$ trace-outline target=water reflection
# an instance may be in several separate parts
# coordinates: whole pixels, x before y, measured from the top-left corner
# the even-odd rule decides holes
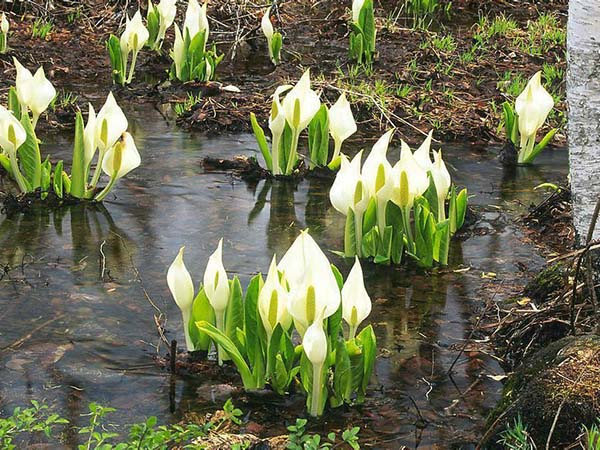
[[[166,315],[168,338],[182,339],[177,308],[172,301],[165,282],[165,271],[181,245],[187,245],[186,264],[197,282],[220,236],[225,238],[224,261],[230,275],[239,275],[244,285],[256,271],[266,271],[274,252],[281,257],[300,231],[308,227],[324,250],[342,250],[344,219],[328,202],[329,180],[311,178],[295,183],[264,181],[249,185],[222,172],[205,172],[199,163],[203,156],[231,157],[236,154],[256,154],[253,136],[226,136],[208,140],[169,128],[159,114],[136,104],[130,120],[144,164],[121,183],[103,206],[86,204],[59,210],[33,209],[24,214],[0,217],[0,264],[12,268],[0,282],[0,408],[10,408],[34,398],[45,399],[78,424],[88,402],[97,401],[119,408],[112,422],[129,423],[154,414],[162,421],[175,421],[185,413],[218,407],[233,391],[209,376],[172,378],[152,361],[158,340],[151,301]],[[423,429],[420,445],[473,440],[488,410],[493,406],[501,386],[484,375],[500,373],[496,362],[482,353],[466,351],[456,363],[452,379],[446,374],[469,332],[469,323],[475,311],[488,299],[499,281],[481,278],[481,272],[495,272],[498,280],[519,283],[523,275],[514,263],[523,261],[533,269],[543,263],[532,245],[524,242],[514,220],[527,204],[540,196],[530,190],[543,181],[560,181],[566,172],[563,156],[550,152],[540,155],[541,170],[533,167],[507,174],[494,159],[493,153],[464,147],[444,148],[446,158],[456,166],[453,175],[458,184],[467,186],[478,217],[470,238],[452,243],[450,268],[430,274],[411,269],[364,264],[366,285],[374,301],[372,318],[380,349],[371,396],[365,407],[329,413],[324,424],[314,426],[326,430],[328,420],[340,427],[362,420],[366,428],[360,433],[376,448],[398,448],[402,445],[416,446],[415,432]],[[282,420],[291,420],[304,409],[301,395],[275,403],[239,398],[240,406],[250,413],[250,420],[268,421],[268,431],[283,432]],[[55,141],[56,156],[69,158],[69,149],[58,136]],[[328,254],[345,275],[350,269],[350,262]],[[69,446],[74,447],[78,436],[70,436]]]

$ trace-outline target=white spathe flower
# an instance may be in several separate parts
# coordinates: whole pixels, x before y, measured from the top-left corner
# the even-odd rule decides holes
[[[361,165],[362,149],[350,162],[345,154],[341,156],[341,167],[337,174],[330,190],[330,200],[335,209],[346,216],[349,209],[360,215],[365,211],[368,205],[370,198],[368,187],[361,177]]]
[[[310,69],[307,69],[298,82],[285,97],[282,103],[287,123],[298,133],[305,129],[320,109],[321,103],[318,95],[311,89],[310,82]]]
[[[313,323],[320,313],[322,319],[327,318],[334,314],[340,306],[341,298],[339,289],[328,259],[306,229],[297,238],[280,261],[279,268],[284,273],[290,290],[290,297],[288,303],[288,309],[300,334],[303,335],[309,325]]]
[[[166,31],[174,22],[177,10],[176,5],[177,0],[160,0],[160,1],[156,8],[160,17],[160,22],[158,36],[159,40],[165,39],[164,38]]]
[[[427,172],[430,171],[433,163],[431,162],[430,152],[432,140],[433,130],[431,130],[419,148],[415,151],[413,155],[418,164]]]
[[[183,30],[183,34],[189,33],[190,40],[192,39],[200,32],[205,31],[205,38],[204,43],[207,43],[209,32],[209,25],[207,15],[207,1],[201,7],[196,0],[189,0],[187,9],[186,10],[184,25]]]
[[[285,331],[291,326],[292,318],[287,310],[288,293],[280,280],[275,256],[274,256],[269,269],[266,280],[259,294],[258,301],[258,310],[264,327],[270,340],[270,338],[275,327],[280,323]]]
[[[375,196],[377,203],[377,221],[379,230],[382,234],[386,224],[386,210],[387,202],[391,199],[394,186],[394,181],[392,177],[392,168],[387,158],[387,152],[391,138],[395,130],[392,129],[385,133],[376,143],[366,159],[362,169],[362,176],[367,184],[370,195]]]
[[[271,6],[266,11],[261,20],[261,28],[263,33],[269,42],[270,42],[273,37],[274,33],[274,29],[270,19]]]
[[[141,162],[141,158],[132,136],[128,132],[124,132],[119,140],[106,153],[102,161],[102,169],[104,173],[116,181],[126,175],[139,166]]]
[[[46,78],[43,67],[39,67],[34,76],[32,76],[30,71],[21,65],[16,58],[13,58],[17,73],[16,78],[16,89],[19,102],[22,106],[31,110],[33,118],[33,125],[35,126],[40,115],[45,111],[56,96],[56,90],[50,81]]]
[[[304,334],[302,341],[303,349],[307,357],[313,366],[320,367],[325,362],[327,355],[327,337],[323,328],[322,319],[315,321],[309,326]],[[315,387],[313,385],[313,389],[322,387],[319,386]]]
[[[401,158],[393,168],[394,173],[393,177],[395,181],[393,194],[391,200],[399,206],[405,208],[410,208],[414,203],[415,198],[422,196],[429,186],[429,179],[425,170],[416,161],[408,145],[403,140],[401,143]]]
[[[6,35],[8,33],[9,29],[9,22],[6,17],[4,12],[3,12],[0,19],[0,31],[4,34]]]
[[[451,177],[442,158],[442,154],[441,150],[437,152],[434,151],[434,162],[432,166],[431,173],[435,186],[437,195],[438,205],[438,221],[445,220],[445,200],[448,194],[451,184]]]
[[[12,111],[6,109],[4,106],[0,105],[0,147],[9,155],[16,151],[25,141],[27,137],[26,132],[22,125],[13,114]]]
[[[20,64],[16,57],[13,57],[13,61],[16,69],[16,74],[15,85],[17,96],[19,102],[22,106],[27,107],[26,99],[28,98],[29,92],[29,83],[33,77],[32,73],[26,68]]]
[[[93,159],[94,156],[97,149],[96,134],[96,114],[92,104],[89,102],[88,118],[87,122],[85,126],[83,135],[84,141],[84,163],[85,167],[88,167]]]
[[[271,108],[271,113],[269,117],[269,127],[273,135],[281,135],[284,130],[286,121],[285,118],[285,113],[281,104],[280,95],[292,88],[292,85],[283,85],[278,87],[273,95],[272,107]]]
[[[372,308],[371,300],[365,288],[362,269],[358,256],[355,256],[355,262],[341,291],[342,303],[342,314],[343,318],[349,326],[349,339],[353,338],[360,323],[365,320],[370,313]]]
[[[126,27],[120,39],[121,52],[125,60],[127,58],[127,54],[132,51],[137,53],[143,48],[149,37],[149,33],[143,22],[139,8],[132,19],[127,18],[126,23]]]
[[[170,55],[175,64],[176,76],[178,79],[181,78],[181,71],[183,66],[185,62],[185,44],[184,39],[179,28],[177,24],[175,26],[175,38],[173,48]]]
[[[102,153],[114,146],[115,143],[128,128],[128,122],[126,117],[122,110],[118,105],[111,91],[104,104],[96,116],[96,143]]]
[[[345,92],[343,93],[329,111],[329,132],[333,139],[335,144],[335,150],[332,159],[338,158],[342,143],[357,131],[357,126],[353,116],[350,104],[346,98]]]
[[[523,92],[517,98],[515,104],[515,110],[518,116],[518,124],[521,137],[526,139],[536,134],[538,129],[542,127],[548,115],[554,106],[554,102],[552,97],[541,84],[541,72],[537,71],[528,82]]]
[[[365,0],[353,0],[352,5],[352,21],[356,24],[360,23],[359,22],[360,13],[364,4]]]
[[[183,258],[185,247],[181,247],[175,259],[169,268],[167,274],[167,283],[171,293],[182,314],[185,334],[186,344],[188,351],[194,351],[194,346],[189,334],[189,323],[192,313],[192,308],[194,297],[194,288],[193,281],[184,263]]]
[[[222,262],[222,249],[223,239],[221,239],[215,251],[209,258],[204,274],[203,282],[206,294],[211,305],[217,314],[224,313],[228,305],[230,290],[228,277]]]

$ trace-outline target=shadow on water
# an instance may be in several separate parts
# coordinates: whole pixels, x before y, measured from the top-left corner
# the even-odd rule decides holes
[[[257,271],[266,271],[273,254],[282,255],[302,228],[308,228],[324,249],[341,250],[344,219],[328,202],[329,180],[307,179],[294,184],[264,181],[249,186],[224,172],[204,172],[199,163],[204,156],[230,157],[237,154],[255,154],[256,147],[252,136],[224,136],[214,139],[202,138],[172,129],[151,109],[139,104],[128,115],[144,164],[120,184],[103,205],[79,205],[59,210],[36,209],[10,216],[0,215],[0,263],[5,270],[0,281],[0,405],[5,412],[32,399],[43,400],[80,426],[87,419],[80,417],[91,400],[118,408],[110,422],[126,424],[152,414],[167,422],[176,421],[189,411],[206,411],[220,407],[231,390],[206,377],[177,377],[173,387],[168,373],[156,367],[151,356],[168,350],[159,344],[153,315],[165,313],[169,338],[181,341],[179,312],[172,301],[165,282],[165,272],[181,245],[186,245],[186,265],[198,283],[207,259],[221,236],[225,239],[224,261],[230,275],[238,274],[244,284]],[[523,268],[537,269],[544,261],[522,235],[514,221],[530,203],[542,197],[531,189],[544,181],[561,182],[566,174],[566,155],[559,151],[544,154],[537,166],[506,173],[495,160],[493,151],[453,146],[444,150],[457,184],[467,186],[479,218],[466,239],[453,242],[450,269],[431,274],[405,268],[364,266],[366,284],[374,302],[372,317],[380,348],[371,395],[366,405],[356,409],[336,410],[313,428],[324,431],[329,426],[364,425],[365,448],[399,448],[475,441],[485,417],[498,399],[501,385],[487,376],[503,373],[493,357],[467,349],[457,361],[452,378],[446,374],[469,333],[469,321],[501,283],[520,283]],[[283,432],[282,422],[302,413],[302,397],[288,402],[270,404],[241,397],[237,401],[253,421],[262,422],[270,433]],[[70,144],[62,136],[48,137],[51,154],[69,160]],[[351,263],[331,255],[332,261],[347,275]],[[77,445],[77,434],[68,440],[69,447]],[[495,279],[482,278],[483,273],[494,272]],[[168,392],[174,387],[171,404]],[[398,156],[398,147],[389,153]]]

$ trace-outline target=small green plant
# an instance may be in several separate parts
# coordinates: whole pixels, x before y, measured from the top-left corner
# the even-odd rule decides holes
[[[514,423],[501,433],[500,439],[498,443],[504,446],[505,449],[510,450],[534,450],[536,447],[527,430],[527,426],[522,423],[520,416],[515,419]]]
[[[361,428],[355,427],[342,431],[341,443],[334,432],[330,433],[325,438],[318,434],[308,434],[306,430],[306,426],[308,422],[306,419],[296,419],[296,423],[287,427],[289,434],[286,449],[291,450],[325,450],[339,447],[341,444],[345,444],[355,450],[360,450],[358,434]]]
[[[0,54],[5,54],[8,49],[8,36],[10,25],[6,16],[4,12],[0,15]]]
[[[174,111],[177,117],[180,117],[190,112],[196,104],[197,104],[201,101],[202,97],[201,93],[195,95],[192,93],[188,93],[186,99],[182,102],[174,104]]]
[[[530,79],[525,88],[516,99],[514,108],[508,101],[503,104],[504,120],[507,138],[518,151],[518,164],[530,164],[552,139],[558,130],[553,128],[536,145],[536,136],[538,131],[544,124],[554,105],[554,99],[544,88],[541,83],[541,70]]]
[[[209,26],[207,14],[207,1],[200,7],[197,0],[189,0],[182,34],[179,27],[175,24],[175,40],[173,48],[170,54],[173,63],[170,70],[170,77],[183,82],[192,81],[209,81],[215,78],[217,65],[222,61],[224,55],[218,55],[214,43],[211,49],[206,49],[209,36]]]
[[[49,412],[48,406],[39,404],[39,402],[31,400],[32,407],[24,408],[19,407],[15,408],[10,416],[5,418],[0,418],[0,447],[4,450],[12,450],[17,448],[14,442],[22,433],[43,433],[47,438],[51,437],[53,432],[57,426],[69,423],[66,419],[62,418],[58,415]]]
[[[53,24],[51,20],[47,20],[43,18],[37,18],[34,22],[32,26],[32,37],[35,38],[46,39],[53,28]]]
[[[279,64],[282,45],[282,37],[281,33],[275,31],[272,24],[270,19],[271,7],[268,7],[261,21],[261,28],[267,40],[269,56],[273,64],[275,65]]]
[[[57,94],[50,104],[50,108],[55,111],[60,110],[67,110],[75,108],[77,104],[79,97],[72,92],[61,89]]]
[[[413,20],[413,27],[416,29],[428,29],[431,25],[436,15],[440,12],[448,16],[451,10],[451,1],[445,4],[439,0],[405,0],[404,8],[411,16]]]
[[[67,15],[67,23],[69,24],[73,24],[80,18],[81,14],[81,8],[79,7],[74,10]]]
[[[111,34],[106,43],[112,68],[113,82],[123,85],[131,83],[135,70],[136,61],[140,50],[144,47],[149,38],[149,32],[143,23],[139,9],[135,14],[132,19],[126,18],[126,26],[120,38]],[[129,54],[132,54],[131,61],[129,59]],[[130,65],[128,74],[128,64]]]
[[[360,64],[368,65],[372,64],[375,52],[376,34],[376,29],[373,0],[353,0],[352,9],[352,17],[350,39],[349,55],[351,59],[356,61]]]
[[[597,419],[597,424],[593,424],[590,428],[583,426],[585,450],[600,450],[600,418]]]
[[[146,19],[149,36],[148,40],[146,44],[150,49],[155,51],[160,54],[166,32],[173,23],[176,15],[176,0],[161,0],[157,6],[149,0]]]

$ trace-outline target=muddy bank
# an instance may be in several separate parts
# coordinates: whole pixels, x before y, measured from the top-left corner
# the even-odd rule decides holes
[[[521,292],[499,301],[494,312],[487,315],[484,335],[492,341],[503,366],[509,375],[504,384],[502,400],[490,416],[483,441],[493,448],[507,428],[513,426],[519,418],[527,430],[528,437],[540,448],[570,448],[583,440],[583,428],[592,426],[600,415],[599,403],[600,383],[600,340],[598,336],[597,267],[597,245],[591,243],[588,247],[576,249],[568,187],[564,187],[549,195],[543,202],[532,206],[522,222],[526,228],[528,237],[547,255],[547,266],[535,276]]]
[[[369,136],[392,126],[397,127],[404,138],[414,142],[422,140],[422,134],[433,128],[437,139],[484,142],[502,139],[503,132],[498,131],[502,101],[515,97],[516,91],[532,73],[543,68],[549,89],[558,101],[549,126],[561,126],[564,120],[564,38],[567,1],[561,0],[540,3],[454,2],[448,13],[435,16],[429,30],[413,29],[414,21],[394,2],[376,2],[378,33],[378,54],[373,68],[365,70],[352,64],[347,57],[348,9],[337,1],[329,0],[315,6],[304,0],[280,3],[274,13],[274,26],[284,34],[283,62],[275,68],[267,59],[266,44],[258,26],[263,8],[242,7],[230,1],[209,3],[209,16],[212,20],[211,39],[226,57],[218,69],[218,82],[239,86],[241,93],[203,97],[183,108],[178,117],[170,112],[170,118],[187,128],[209,133],[249,131],[249,113],[254,111],[264,124],[268,115],[269,97],[277,85],[298,79],[303,69],[309,67],[325,102],[332,104],[343,91],[351,98],[360,130]],[[110,70],[104,42],[125,20],[121,5],[87,0],[76,7],[58,1],[55,10],[41,12],[32,7],[10,15],[13,32],[10,39],[11,54],[1,59],[5,76],[0,83],[3,92],[10,83],[13,73],[9,56],[16,55],[28,66],[44,65],[51,80],[61,89],[79,96],[73,103],[85,109],[94,92],[111,90]],[[166,55],[160,56],[145,51],[140,56],[136,79],[130,88],[121,89],[120,95],[130,101],[149,99],[162,104],[186,103],[188,92],[194,93],[194,86],[164,83],[170,62]],[[54,24],[45,39],[31,37],[33,25],[41,17]],[[71,105],[59,105],[55,119],[57,123],[69,123]],[[171,29],[166,41],[173,42]],[[182,21],[183,5],[177,18]]]

